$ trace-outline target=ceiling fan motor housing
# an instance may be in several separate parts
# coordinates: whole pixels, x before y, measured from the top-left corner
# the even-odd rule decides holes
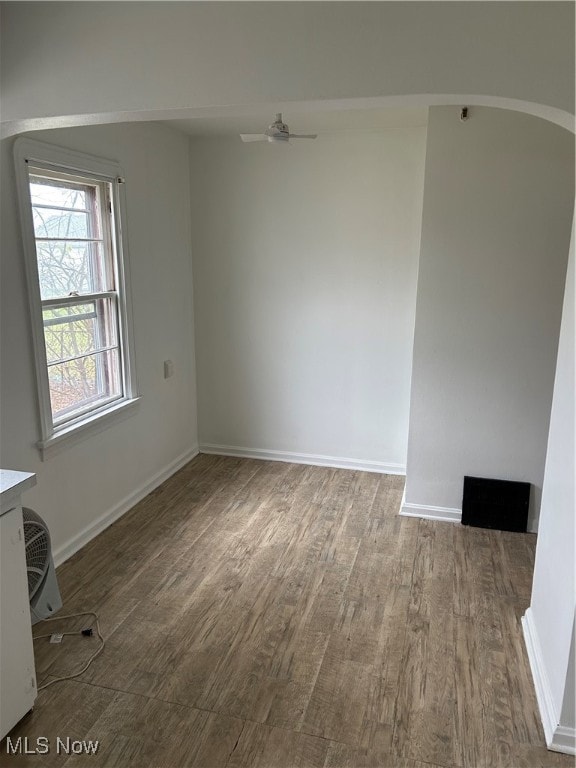
[[[281,114],[277,114],[275,122],[271,124],[266,132],[269,142],[282,141],[289,141],[289,130],[288,125],[283,122]]]

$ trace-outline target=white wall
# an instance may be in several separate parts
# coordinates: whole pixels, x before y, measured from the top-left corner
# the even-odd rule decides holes
[[[60,124],[72,124],[70,116],[108,113],[111,120],[143,119],[134,113],[145,112],[144,119],[152,119],[152,111],[280,102],[440,94],[452,95],[473,94],[514,99],[548,106],[574,114],[574,6],[567,2],[468,3],[464,2],[192,3],[137,2],[133,3],[13,3],[2,4],[2,122],[46,116],[66,116]]]
[[[12,140],[2,141],[1,324],[1,463],[3,467],[37,472],[37,487],[25,495],[24,503],[35,508],[49,523],[56,553],[68,554],[76,539],[107,514],[115,512],[125,499],[154,480],[155,476],[194,448],[197,443],[192,310],[188,141],[184,136],[168,128],[145,124],[72,129],[34,134],[34,138],[121,162],[126,175],[127,227],[131,267],[137,377],[142,398],[137,411],[119,423],[41,462],[35,444],[39,437],[33,359],[21,237],[17,216]],[[163,379],[163,360],[173,359],[176,374],[170,380]]]
[[[575,391],[575,260],[573,235],[570,250],[569,270],[567,277],[553,399],[543,492],[540,526],[537,545],[531,604],[529,615],[532,629],[538,643],[554,709],[555,724],[559,722],[564,700],[563,725],[575,728],[574,709],[574,680],[569,671],[569,662],[574,666],[574,646],[571,642],[576,604],[575,573],[576,523],[575,519],[576,467],[575,440]]]
[[[467,122],[460,122],[458,108],[440,107],[430,109],[414,350],[405,511],[440,513],[437,508],[445,508],[456,517],[461,507],[463,475],[471,475],[528,481],[534,485],[531,525],[536,525],[543,478],[574,194],[574,143],[572,134],[545,121],[518,113],[474,107]]]
[[[425,152],[425,127],[386,132],[321,135],[317,140],[284,146],[242,143],[239,138],[191,141],[192,210],[200,443],[273,451],[285,451],[380,463],[399,470],[405,466],[411,360]]]

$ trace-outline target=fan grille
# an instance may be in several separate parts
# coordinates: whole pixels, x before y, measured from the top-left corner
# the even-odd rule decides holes
[[[37,514],[25,508],[23,512],[23,521],[29,596],[31,599],[40,586],[49,567],[50,545],[48,530]]]

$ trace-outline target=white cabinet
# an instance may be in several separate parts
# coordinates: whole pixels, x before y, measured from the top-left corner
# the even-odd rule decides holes
[[[4,737],[33,706],[37,695],[30,611],[29,607],[22,511],[19,493],[36,483],[34,474],[1,470],[0,475],[0,654],[0,738]]]

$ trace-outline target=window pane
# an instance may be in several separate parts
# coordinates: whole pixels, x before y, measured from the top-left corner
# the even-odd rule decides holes
[[[31,176],[30,190],[32,205],[49,205],[66,208],[71,208],[85,210],[90,207],[87,203],[88,191],[88,187],[78,185],[78,186],[58,182],[46,179],[44,182],[40,178]]]
[[[97,171],[62,166],[62,154],[53,157],[49,147],[38,144],[38,161],[26,161],[27,190],[31,205],[23,223],[27,231],[25,241],[36,248],[26,255],[32,259],[32,270],[38,272],[38,287],[40,291],[44,347],[39,350],[41,357],[45,351],[47,368],[39,378],[40,400],[42,408],[50,395],[50,412],[42,411],[43,439],[49,439],[70,422],[81,423],[95,411],[105,412],[109,403],[115,404],[132,392],[129,367],[125,365],[124,334],[119,332],[126,322],[121,313],[125,302],[118,291],[123,290],[121,265],[117,261],[120,252],[112,211],[116,189],[108,162],[99,164],[94,158],[89,158],[89,167],[96,163]],[[47,373],[49,393],[45,391]]]
[[[98,237],[98,233],[92,234],[90,230],[90,218],[88,214],[83,212],[75,212],[59,209],[35,207],[33,210],[33,215],[35,234],[36,238],[79,238],[84,239],[92,237]]]
[[[64,363],[50,366],[48,370],[52,412],[55,421],[71,418],[75,413],[98,407],[99,403],[122,395],[118,349],[97,353]]]
[[[53,241],[49,242],[37,241],[36,245],[39,280],[42,299],[56,298],[77,293],[81,294],[104,291],[111,289],[113,285],[107,285],[104,263],[102,256],[102,244],[73,241]]]
[[[43,311],[45,343],[48,364],[92,353],[107,347],[115,346],[117,342],[115,309],[112,299],[102,299],[89,303],[64,307],[47,308]]]

